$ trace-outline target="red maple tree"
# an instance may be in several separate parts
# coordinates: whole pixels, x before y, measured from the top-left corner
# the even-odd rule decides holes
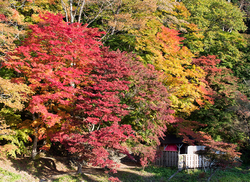
[[[22,127],[28,127],[33,129],[34,133],[34,144],[32,157],[34,158],[36,154],[37,140],[46,139],[48,144],[43,147],[43,149],[49,148],[50,140],[59,141],[66,145],[70,152],[78,154],[79,157],[86,160],[93,165],[106,166],[110,168],[114,168],[114,163],[109,158],[109,150],[116,150],[123,153],[127,153],[127,148],[121,144],[134,134],[129,125],[119,124],[121,117],[128,113],[126,104],[120,103],[120,94],[128,89],[128,78],[130,71],[126,61],[122,61],[124,56],[113,52],[109,52],[107,48],[100,48],[103,44],[97,40],[101,33],[97,29],[87,28],[78,23],[70,24],[63,21],[61,15],[55,15],[48,13],[40,16],[42,21],[37,25],[30,26],[30,31],[27,38],[23,41],[22,46],[18,47],[14,53],[9,53],[8,59],[4,64],[6,67],[14,69],[17,73],[17,78],[12,79],[15,82],[21,82],[26,84],[31,88],[34,93],[26,109],[32,114],[31,118],[21,123]]]
[[[58,141],[65,145],[70,152],[78,155],[80,161],[84,160],[95,166],[107,167],[111,169],[115,169],[116,165],[109,157],[111,151],[116,151],[115,152],[128,154],[128,150],[125,143],[129,137],[133,137],[134,133],[130,125],[121,123],[121,118],[128,114],[127,105],[122,103],[120,98],[124,96],[124,92],[129,90],[128,84],[130,83],[128,79],[131,68],[127,65],[126,60],[127,58],[124,53],[116,52],[111,52],[106,48],[102,48],[102,57],[93,64],[91,72],[89,72],[89,84],[78,84],[78,92],[75,94],[76,98],[74,104],[71,122],[66,122],[61,126],[61,131],[55,134],[53,138],[54,141]]]
[[[39,24],[31,25],[28,37],[23,41],[21,46],[16,49],[14,53],[9,53],[9,56],[3,66],[14,69],[17,73],[17,78],[12,79],[15,82],[21,82],[27,84],[31,89],[35,93],[29,103],[27,110],[33,114],[30,118],[22,123],[22,127],[28,127],[33,128],[34,134],[34,143],[32,157],[36,155],[36,147],[37,139],[47,139],[49,143],[48,133],[54,133],[60,126],[64,122],[71,118],[70,112],[72,103],[76,96],[78,89],[77,84],[88,84],[88,74],[92,69],[92,65],[100,56],[100,42],[97,40],[101,33],[98,29],[88,28],[77,23],[69,24],[63,21],[63,16],[48,13],[40,15],[41,21]]]

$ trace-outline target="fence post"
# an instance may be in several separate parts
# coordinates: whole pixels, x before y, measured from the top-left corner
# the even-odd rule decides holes
[[[180,154],[178,154],[178,170],[184,169],[183,168],[183,167],[184,159],[183,161],[184,156]]]
[[[164,155],[163,157],[164,153],[162,150],[161,152],[160,165],[161,166],[163,166],[163,161]]]

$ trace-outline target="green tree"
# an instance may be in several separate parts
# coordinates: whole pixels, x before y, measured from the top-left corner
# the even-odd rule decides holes
[[[184,0],[183,2],[191,13],[190,20],[192,22],[199,26],[198,27],[204,31],[203,36],[204,34],[203,45],[204,43],[203,51],[200,52],[200,55],[218,55],[218,58],[222,60],[221,65],[231,68],[236,72],[236,65],[241,59],[243,54],[242,54],[241,50],[246,44],[243,36],[238,31],[245,31],[247,27],[245,26],[244,21],[244,13],[236,6],[224,0],[213,0],[209,1],[203,0]]]
[[[204,56],[193,60],[193,63],[201,67],[205,70],[206,74],[206,79],[207,84],[211,90],[213,101],[214,103],[192,113],[189,119],[199,121],[199,122],[207,125],[201,128],[201,130],[211,135],[215,140],[228,142],[242,144],[246,141],[246,135],[239,131],[239,127],[235,127],[235,124],[238,119],[236,113],[230,108],[235,107],[237,98],[238,88],[237,83],[239,79],[235,77],[230,69],[223,67],[218,67],[221,61],[214,56]]]

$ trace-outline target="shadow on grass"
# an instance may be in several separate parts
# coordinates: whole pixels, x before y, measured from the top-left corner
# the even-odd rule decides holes
[[[118,171],[118,173],[114,174],[113,174],[110,176],[117,177],[123,182],[162,182],[166,181],[162,178],[162,179],[156,176],[149,176],[142,173],[144,172],[138,173],[134,173],[130,171],[129,172],[127,171]]]
[[[77,175],[75,170],[74,170],[67,168],[67,170],[59,170],[57,169],[58,161],[52,158],[46,157],[42,157],[38,159],[34,160],[28,157],[24,157],[22,158],[10,159],[11,161],[11,166],[15,168],[16,170],[20,171],[24,171],[31,175],[43,180],[62,181],[73,181],[77,182],[84,181],[95,182],[97,181],[83,174],[81,175]],[[69,167],[68,165],[64,168]]]

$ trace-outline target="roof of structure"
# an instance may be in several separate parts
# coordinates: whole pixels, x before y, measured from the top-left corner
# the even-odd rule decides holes
[[[160,138],[160,142],[163,144],[182,144],[183,142],[183,138],[182,137],[178,137],[175,135],[167,135],[163,138],[164,139]]]

